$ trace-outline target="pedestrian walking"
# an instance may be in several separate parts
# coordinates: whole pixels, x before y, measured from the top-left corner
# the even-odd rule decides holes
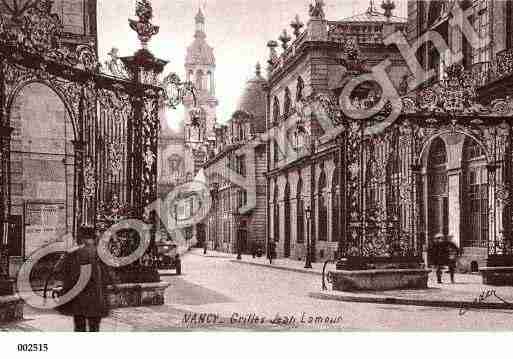
[[[175,263],[176,273],[177,275],[181,275],[182,273],[182,262],[179,254],[177,253],[175,256]]]
[[[119,290],[114,280],[115,275],[107,265],[100,259],[97,251],[98,241],[94,228],[86,227],[81,227],[78,232],[78,239],[81,245],[69,251],[64,257],[57,269],[57,273],[63,284],[63,294],[69,292],[76,284],[80,275],[81,266],[86,265],[91,265],[92,272],[89,281],[83,290],[73,299],[69,302],[58,308],[59,312],[65,315],[73,317],[74,325],[74,331],[79,332],[86,332],[88,327],[90,332],[99,332],[102,318],[108,317],[109,311],[108,295],[107,288],[109,284],[113,285],[116,291]]]
[[[268,257],[271,265],[273,259],[276,258],[276,243],[273,239],[269,240],[268,251]]]
[[[439,235],[435,238],[435,242],[433,248],[432,255],[434,259],[434,263],[437,269],[436,272],[437,280],[440,285],[442,282],[443,269],[447,266],[449,271],[451,283],[455,284],[455,274],[457,259],[460,252],[459,248],[452,242],[448,236]]]

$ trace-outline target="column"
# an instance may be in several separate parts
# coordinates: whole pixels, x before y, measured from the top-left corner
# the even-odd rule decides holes
[[[454,243],[459,247],[461,242],[460,233],[461,212],[460,199],[461,173],[461,169],[449,169],[448,172],[448,214],[448,234]]]
[[[0,252],[0,282],[7,279],[10,275],[9,270],[10,265],[8,239],[10,224],[9,226],[10,206],[9,192],[10,174],[10,141],[13,128],[9,127],[0,126],[0,158],[1,162],[0,183]],[[4,283],[0,283],[0,290],[7,288],[11,286]],[[12,294],[12,292],[9,288],[4,294]]]

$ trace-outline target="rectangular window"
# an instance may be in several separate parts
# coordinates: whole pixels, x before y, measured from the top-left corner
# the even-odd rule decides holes
[[[474,0],[473,7],[473,15],[470,21],[473,23],[475,31],[479,36],[478,46],[472,50],[472,64],[490,61],[489,47],[486,41],[486,38],[489,34],[490,27],[489,20],[488,4],[488,0]]]

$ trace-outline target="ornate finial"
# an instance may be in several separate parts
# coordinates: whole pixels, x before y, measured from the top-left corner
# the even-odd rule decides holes
[[[294,34],[297,38],[300,34],[300,31],[303,26],[304,28],[304,24],[300,21],[299,15],[296,15],[294,20],[290,25],[294,30]]]
[[[40,0],[36,5],[37,9],[43,13],[48,14],[50,14],[54,3],[54,0]]]
[[[375,4],[374,6],[374,1],[372,0],[369,1],[369,6],[367,10],[367,13],[370,14],[376,13]]]
[[[311,18],[321,20],[325,19],[325,14],[323,9],[325,5],[324,0],[315,0],[315,4],[314,5],[310,4],[309,13]]]
[[[268,62],[270,65],[274,65],[278,57],[276,49],[277,46],[278,48],[278,44],[277,41],[273,40],[272,40],[267,43],[267,46],[270,50],[270,57],[268,61]]]
[[[147,48],[148,44],[152,37],[158,34],[160,28],[156,26],[151,23],[151,19],[153,18],[153,9],[150,0],[138,0],[136,7],[136,16],[140,19],[137,21],[129,19],[129,23],[132,30],[136,32],[143,48]]]
[[[201,5],[198,10],[198,12],[195,18],[196,23],[199,24],[204,24],[205,22],[205,16],[201,7]]]
[[[387,19],[390,19],[392,16],[392,12],[395,8],[395,3],[391,0],[384,0],[381,6],[381,7],[384,11],[384,14]]]
[[[291,40],[292,39],[288,34],[286,29],[284,29],[282,33],[279,38],[279,39],[282,43],[282,47],[285,51],[288,47],[288,44]]]
[[[261,77],[261,66],[259,62],[256,65],[256,75],[257,77]]]

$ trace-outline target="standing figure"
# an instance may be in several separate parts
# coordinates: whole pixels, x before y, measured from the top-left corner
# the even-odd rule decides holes
[[[270,239],[268,243],[268,258],[270,262],[271,265],[274,258],[276,258],[276,244],[274,240]]]
[[[442,280],[443,269],[446,265],[448,267],[450,275],[451,283],[455,284],[455,273],[457,258],[460,252],[458,247],[452,242],[448,236],[438,235],[440,236],[435,237],[435,242],[433,245],[431,255],[433,259],[433,262],[437,269],[436,274],[438,283],[441,284]]]
[[[118,289],[113,279],[114,275],[108,267],[100,258],[97,251],[98,241],[94,228],[86,227],[80,227],[78,235],[78,240],[82,245],[73,249],[66,254],[57,268],[57,272],[63,284],[63,293],[69,292],[76,284],[80,276],[81,265],[91,265],[92,271],[91,276],[86,286],[74,299],[58,308],[63,315],[73,316],[74,322],[74,330],[77,332],[86,332],[88,327],[90,332],[99,332],[102,318],[107,317],[109,313],[108,292],[108,285],[112,284],[117,291]]]

